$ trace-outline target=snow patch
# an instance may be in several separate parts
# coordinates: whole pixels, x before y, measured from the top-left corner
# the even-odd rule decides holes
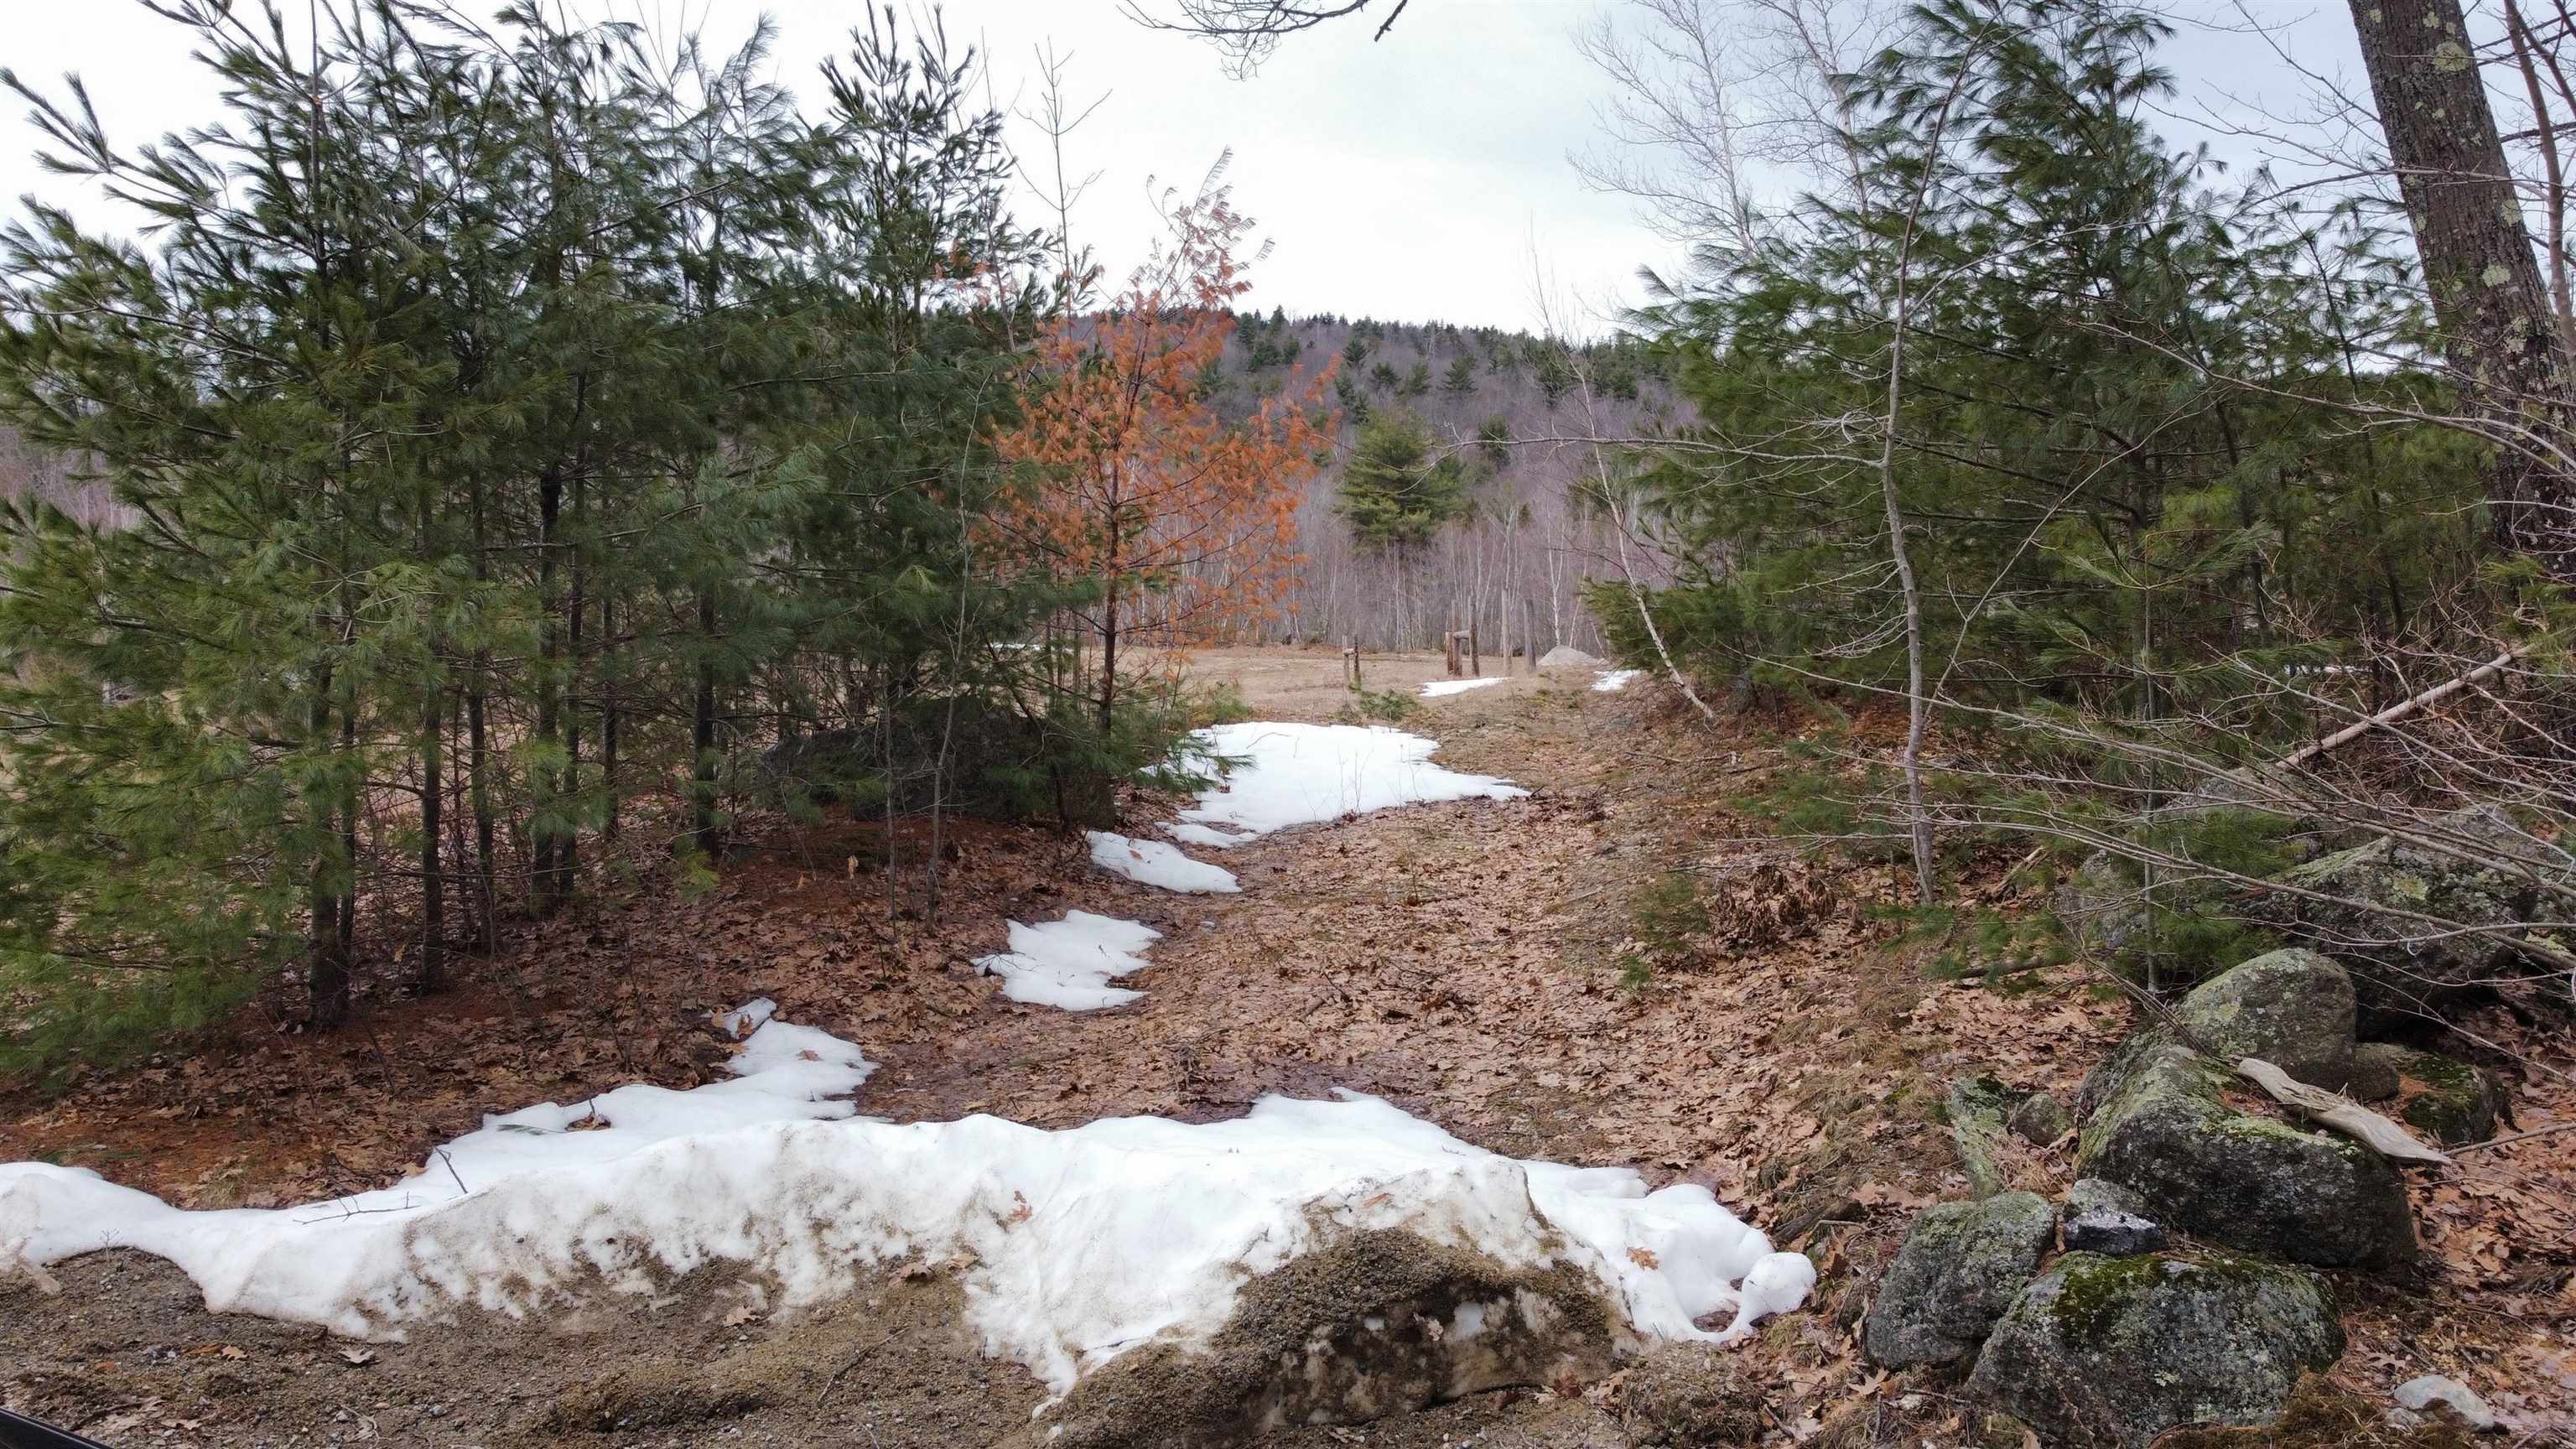
[[[1201,793],[1197,806],[1181,812],[1179,823],[1166,828],[1177,838],[1198,844],[1229,846],[1279,830],[1402,805],[1475,798],[1502,800],[1525,798],[1529,792],[1500,778],[1454,772],[1428,761],[1438,742],[1387,727],[1277,723],[1239,723],[1198,730],[1193,738],[1215,757],[1236,761],[1219,786]]]
[[[1422,691],[1423,698],[1440,698],[1454,695],[1478,688],[1505,683],[1505,677],[1497,677],[1425,682]]]
[[[1558,645],[1540,658],[1541,668],[1582,667],[1600,666],[1606,661],[1568,645]]]
[[[82,1170],[37,1163],[0,1164],[0,1271],[118,1246],[156,1253],[191,1274],[214,1312],[250,1312],[372,1338],[470,1306],[513,1315],[552,1311],[595,1284],[635,1294],[706,1265],[738,1264],[774,1280],[782,1309],[846,1296],[864,1271],[912,1261],[948,1265],[961,1274],[970,1325],[986,1353],[1023,1363],[1061,1394],[1084,1372],[1146,1343],[1203,1346],[1231,1317],[1243,1282],[1364,1231],[1399,1230],[1484,1253],[1510,1270],[1566,1263],[1593,1277],[1643,1335],[1724,1342],[1743,1336],[1756,1316],[1801,1302],[1813,1271],[1690,1184],[1650,1192],[1634,1171],[1512,1160],[1471,1145],[1372,1097],[1323,1102],[1263,1097],[1243,1119],[1196,1125],[1140,1116],[1048,1132],[980,1115],[942,1124],[819,1120],[849,1111],[768,1080],[792,1071],[763,1049],[733,1082],[662,1096],[703,1100],[687,1134],[659,1138],[609,1113],[649,1088],[625,1087],[596,1099],[608,1128],[565,1132],[560,1107],[510,1114],[444,1149],[421,1175],[385,1192],[284,1210],[182,1211]],[[865,1074],[857,1048],[831,1044],[844,1084]],[[1693,1322],[1725,1310],[1733,1322],[1714,1333]],[[1475,1334],[1483,1316],[1461,1309],[1455,1331]]]
[[[1092,863],[1101,868],[1134,881],[1177,892],[1198,894],[1239,892],[1236,876],[1222,868],[1192,859],[1167,842],[1133,839],[1123,835],[1095,830],[1087,832]]]
[[[430,1286],[470,1300],[465,1274],[473,1259],[451,1260],[430,1244],[412,1246],[405,1237],[415,1226],[473,1203],[530,1202],[541,1214],[554,1183],[622,1180],[650,1171],[677,1146],[744,1133],[851,1118],[856,1109],[848,1099],[876,1068],[857,1048],[818,1029],[772,1020],[776,1004],[764,998],[715,1017],[716,1026],[739,1041],[729,1079],[684,1091],[633,1083],[568,1106],[550,1102],[485,1118],[482,1127],[435,1150],[419,1172],[387,1188],[280,1210],[182,1211],[86,1171],[35,1163],[0,1164],[0,1279],[17,1263],[36,1265],[109,1247],[133,1247],[169,1259],[190,1273],[216,1311],[246,1311],[362,1332],[369,1317],[396,1318]]]
[[[1075,1011],[1102,1009],[1142,998],[1142,991],[1108,986],[1108,980],[1142,969],[1147,963],[1142,954],[1162,933],[1136,922],[1075,910],[1058,921],[1031,925],[1009,922],[1007,951],[975,960],[978,971],[1003,978],[1003,994],[1011,1000]]]
[[[1643,675],[1644,671],[1637,669],[1607,669],[1599,672],[1592,686],[1593,692],[1618,692]]]

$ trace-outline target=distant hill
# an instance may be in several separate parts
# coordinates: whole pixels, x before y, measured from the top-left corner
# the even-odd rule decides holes
[[[1279,631],[1282,637],[1333,641],[1355,633],[1368,648],[1433,647],[1447,627],[1473,624],[1487,650],[1509,637],[1516,649],[1535,633],[1541,650],[1563,642],[1600,653],[1599,630],[1584,613],[1578,588],[1587,575],[1615,570],[1609,522],[1577,495],[1600,462],[1586,443],[1546,440],[1649,435],[1670,431],[1680,406],[1655,355],[1630,338],[1578,347],[1503,329],[1322,316],[1294,317],[1277,312],[1240,314],[1214,392],[1221,410],[1240,415],[1279,392],[1300,390],[1330,365],[1337,373],[1327,396],[1343,413],[1339,447],[1298,513],[1306,564]],[[1425,544],[1398,549],[1364,543],[1335,509],[1353,444],[1367,420],[1392,412],[1416,414],[1449,453],[1470,463],[1467,507]]]

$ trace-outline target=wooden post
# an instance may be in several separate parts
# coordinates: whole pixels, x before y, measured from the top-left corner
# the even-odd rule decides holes
[[[1355,634],[1347,635],[1342,652],[1346,688],[1353,691],[1362,690],[1362,684],[1359,653]]]
[[[1462,675],[1464,667],[1462,648],[1463,632],[1452,629],[1445,634],[1445,662],[1447,675],[1454,677]]]

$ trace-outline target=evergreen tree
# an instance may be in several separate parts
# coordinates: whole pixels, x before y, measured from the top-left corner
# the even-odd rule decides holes
[[[2338,336],[2383,344],[2419,328],[2368,230],[2349,217],[2308,218],[2211,185],[2201,157],[2167,152],[2143,117],[2167,81],[2148,59],[2163,23],[2113,5],[1950,0],[1922,9],[1910,37],[1854,82],[1855,146],[1864,174],[1923,189],[1919,214],[1813,200],[1753,251],[1649,315],[1703,419],[1704,453],[1668,455],[1647,478],[1657,511],[1686,541],[1687,579],[1658,603],[1668,641],[1731,673],[1761,659],[1808,656],[1852,677],[1884,682],[1900,667],[1880,480],[1842,426],[1886,409],[1890,267],[1944,280],[1913,291],[1894,439],[1897,496],[1925,596],[1955,603],[1930,611],[1932,657],[1957,660],[1950,688],[2021,700],[2035,693],[2131,711],[2218,702],[2234,685],[2186,661],[2301,647],[2277,616],[2365,636],[2470,564],[2476,540],[2461,508],[2476,495],[2456,447],[2419,434],[2402,478],[2336,417],[2336,398],[2408,396],[2423,378],[2346,369]],[[2387,568],[2355,571],[2291,540],[2348,537]]]
[[[302,975],[315,1024],[343,1019],[361,981],[436,990],[452,950],[492,950],[506,915],[550,910],[579,891],[607,845],[630,870],[676,853],[694,878],[719,863],[733,807],[756,793],[802,809],[826,787],[864,809],[1066,810],[1165,750],[1167,715],[1084,716],[1053,652],[1018,648],[1083,591],[995,565],[982,540],[1011,487],[992,442],[1017,416],[1021,359],[1043,313],[1076,303],[1043,289],[1047,243],[1010,222],[999,118],[976,103],[971,58],[875,15],[823,77],[829,103],[810,125],[767,80],[767,30],[730,52],[624,25],[572,28],[523,3],[483,33],[408,0],[325,0],[310,38],[237,23],[224,0],[171,0],[225,80],[227,118],[150,150],[119,151],[84,105],[35,101],[62,169],[103,183],[159,222],[151,248],[83,234],[64,211],[40,207],[3,239],[11,282],[0,316],[0,422],[96,471],[137,524],[86,524],[37,500],[0,514],[9,585],[0,595],[0,773],[0,990],[30,1004],[8,1054],[41,1060],[211,1020],[283,968]],[[394,942],[382,964],[359,960],[360,940]]]
[[[1375,416],[1362,429],[1345,471],[1336,506],[1363,542],[1401,550],[1423,544],[1464,510],[1470,481],[1466,467],[1457,457],[1436,454],[1430,430],[1417,415],[1395,410]]]

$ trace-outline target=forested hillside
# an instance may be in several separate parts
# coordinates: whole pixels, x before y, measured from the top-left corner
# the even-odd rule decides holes
[[[1217,392],[1221,408],[1239,408],[1332,371],[1332,397],[1342,421],[1335,452],[1301,501],[1297,516],[1302,567],[1283,605],[1282,637],[1337,642],[1353,636],[1370,648],[1437,647],[1444,629],[1474,627],[1486,651],[1569,644],[1596,653],[1604,644],[1585,597],[1585,580],[1619,573],[1618,526],[1627,521],[1616,458],[1628,443],[1665,434],[1675,422],[1668,358],[1631,339],[1586,345],[1495,329],[1329,317],[1291,318],[1277,310],[1240,316]]]

